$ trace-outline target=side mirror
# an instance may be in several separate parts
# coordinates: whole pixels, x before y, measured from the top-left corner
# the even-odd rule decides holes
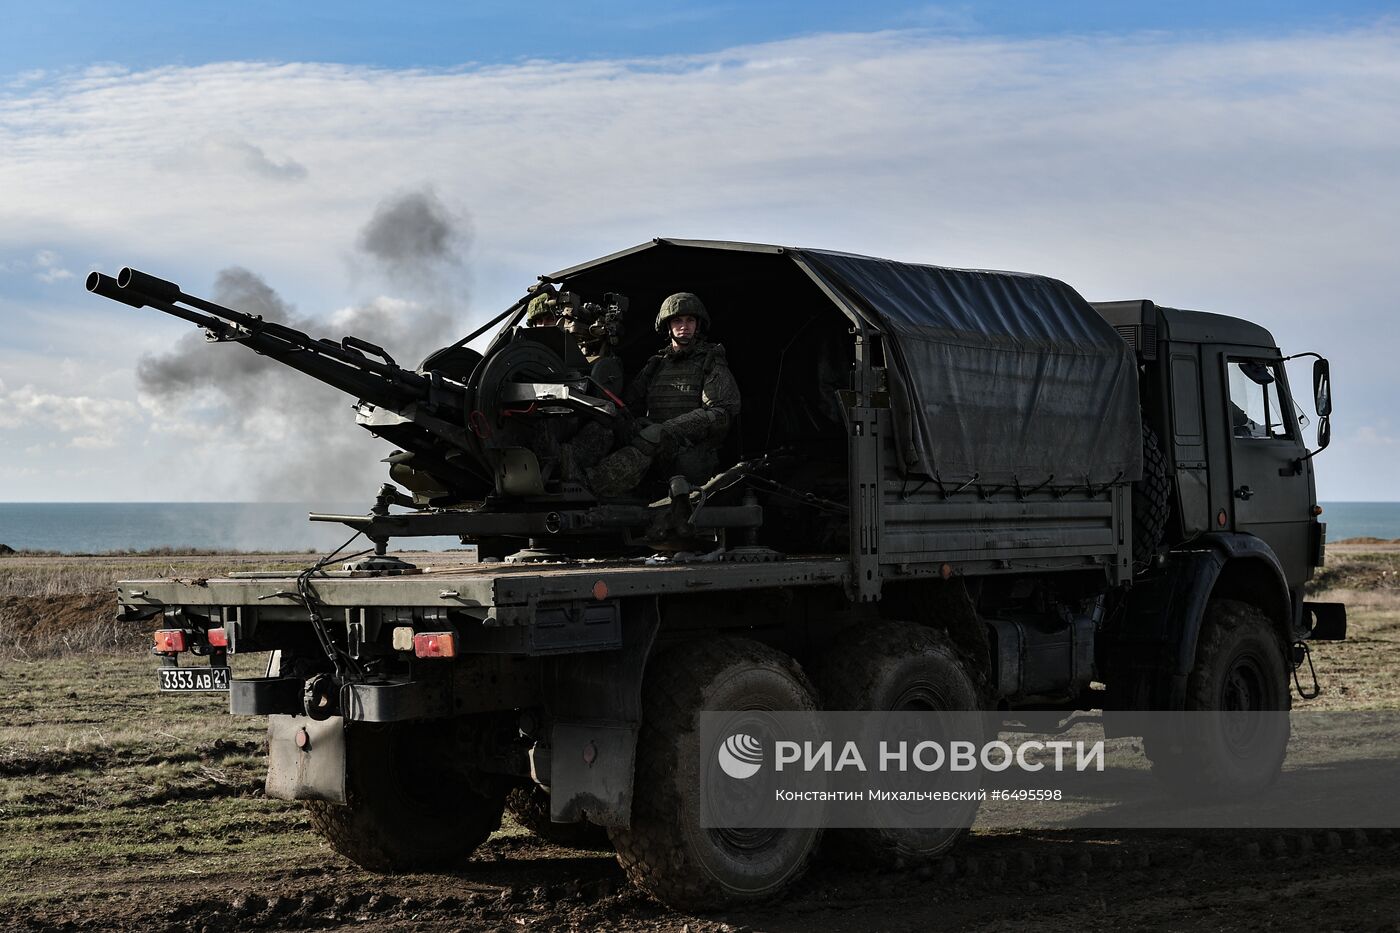
[[[1319,429],[1320,436],[1328,418],[1332,411],[1332,406],[1330,392],[1330,366],[1327,359],[1319,357],[1314,363],[1313,372],[1313,382],[1315,410],[1320,418]]]
[[[1317,433],[1317,449],[1314,453],[1319,452],[1330,444],[1330,418],[1324,415],[1319,418]]]

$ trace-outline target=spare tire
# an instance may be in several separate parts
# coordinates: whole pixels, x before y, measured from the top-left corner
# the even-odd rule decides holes
[[[1143,468],[1141,479],[1133,484],[1132,505],[1132,557],[1135,568],[1142,568],[1158,554],[1164,541],[1170,510],[1170,492],[1166,458],[1155,431],[1144,421],[1142,428]]]

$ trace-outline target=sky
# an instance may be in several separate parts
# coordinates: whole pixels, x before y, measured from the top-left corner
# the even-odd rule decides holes
[[[86,295],[85,273],[131,265],[179,282],[187,291],[245,302],[335,337],[352,331],[409,360],[495,316],[539,275],[660,236],[779,242],[953,266],[1022,270],[1062,278],[1091,300],[1148,297],[1162,304],[1234,314],[1264,324],[1288,352],[1317,351],[1331,358],[1336,400],[1332,446],[1316,459],[1321,500],[1398,500],[1400,369],[1393,364],[1395,295],[1400,292],[1400,19],[1392,4],[1215,3],[779,4],[511,4],[249,3],[236,5],[56,2],[8,6],[6,54],[0,59],[0,499],[15,501],[361,500],[377,489],[387,448],[354,425],[346,400],[237,360],[240,347],[206,346],[188,324]]]

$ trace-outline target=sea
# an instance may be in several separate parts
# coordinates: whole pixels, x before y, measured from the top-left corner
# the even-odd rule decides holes
[[[14,549],[86,554],[166,548],[256,552],[330,552],[354,533],[343,525],[308,522],[306,513],[314,511],[344,514],[364,514],[364,503],[78,503],[0,503],[0,543]],[[1358,537],[1400,540],[1400,502],[1322,502],[1329,542]],[[462,546],[456,537],[432,537],[395,541],[402,549],[445,550]]]
[[[366,503],[249,503],[245,502],[117,503],[0,503],[0,543],[14,549],[79,554],[143,551],[163,548],[253,552],[303,552],[328,553],[355,535],[353,530],[339,523],[310,523],[307,513],[366,514]],[[392,541],[404,550],[445,550],[462,547],[458,538],[439,536]],[[357,550],[369,546],[361,537],[350,549]]]

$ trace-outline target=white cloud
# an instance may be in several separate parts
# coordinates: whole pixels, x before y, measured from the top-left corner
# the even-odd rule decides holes
[[[153,162],[159,169],[185,173],[204,178],[212,174],[243,174],[277,182],[297,181],[306,178],[307,168],[292,158],[276,160],[268,156],[262,147],[237,138],[209,136],[194,145],[158,155]]]
[[[0,272],[11,274],[29,272],[40,282],[49,284],[73,278],[74,274],[62,266],[62,258],[57,252],[45,249],[37,251],[29,260],[13,260],[0,263]]]
[[[1354,433],[1352,440],[1359,445],[1376,448],[1392,450],[1400,446],[1400,437],[1388,435],[1373,425],[1362,425]]]
[[[36,242],[97,265],[131,263],[194,285],[233,263],[256,269],[302,310],[365,307],[366,271],[356,263],[355,236],[380,200],[392,191],[429,184],[449,207],[471,214],[478,322],[516,295],[532,276],[659,235],[746,239],[828,247],[922,261],[1044,272],[1065,279],[1092,298],[1146,297],[1258,319],[1294,349],[1318,349],[1333,357],[1339,404],[1334,459],[1365,440],[1346,426],[1374,422],[1400,387],[1382,340],[1400,274],[1391,254],[1400,237],[1400,30],[1380,27],[1344,33],[1180,40],[1155,35],[1028,40],[962,39],[919,32],[818,36],[695,56],[438,70],[394,70],[323,64],[228,63],[132,73],[105,68],[0,90],[0,248],[31,256]],[[1380,465],[1338,470],[1319,461],[1323,498],[1357,498],[1328,486],[1331,475],[1381,488]],[[112,314],[134,335],[165,325],[119,308]],[[168,446],[199,431],[166,423],[157,427]],[[226,460],[253,453],[247,439],[223,448]],[[389,315],[402,298],[383,296],[371,305]],[[35,394],[72,391],[34,380]]]
[[[0,429],[14,429],[22,427],[48,427],[63,433],[88,432],[91,438],[108,437],[133,420],[138,414],[138,407],[129,401],[115,399],[101,399],[82,396],[66,396],[37,391],[31,384],[8,391],[0,381]],[[97,446],[90,440],[77,446]]]
[[[102,450],[111,449],[117,446],[117,438],[109,433],[105,435],[82,435],[74,437],[70,442],[69,446],[76,449],[89,450]]]
[[[42,81],[49,73],[42,69],[33,69],[14,74],[11,79],[7,82],[6,86],[13,89],[23,88],[28,85],[37,83]]]
[[[900,254],[975,263],[1037,261],[1060,239],[1082,250],[1106,245],[1135,263],[1172,236],[1203,237],[1223,260],[1271,249],[1281,270],[1313,246],[1330,255],[1377,256],[1383,247],[1364,236],[1396,189],[1389,148],[1396,136],[1400,40],[1390,31],[1329,36],[1175,44],[1152,38],[1006,42],[918,38],[905,35],[823,36],[700,56],[628,62],[532,63],[467,71],[393,71],[332,65],[241,63],[81,76],[37,94],[0,102],[4,214],[159,253],[181,254],[197,243],[248,262],[325,257],[387,189],[426,178],[474,212],[493,249],[548,251],[541,243],[624,242],[658,231],[777,237]],[[304,166],[307,176],[290,190],[276,167]],[[273,172],[222,170],[263,161]],[[154,127],[180,129],[156,146]],[[171,175],[172,161],[202,168]]]

